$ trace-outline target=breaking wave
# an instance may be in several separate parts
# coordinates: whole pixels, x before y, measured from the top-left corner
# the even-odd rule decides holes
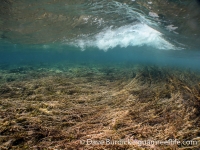
[[[180,49],[176,47],[171,43],[166,40],[160,32],[152,28],[145,24],[140,23],[138,24],[127,25],[117,28],[112,28],[112,27],[105,29],[92,37],[88,37],[83,35],[82,37],[70,43],[73,45],[79,47],[83,50],[84,50],[89,47],[93,47],[106,51],[109,49],[114,49],[112,48],[118,47],[125,48],[129,46],[149,46],[157,49],[166,50],[175,50]]]

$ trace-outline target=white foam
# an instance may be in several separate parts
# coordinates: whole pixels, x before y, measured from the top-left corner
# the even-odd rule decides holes
[[[173,31],[177,29],[178,27],[173,26],[175,25],[169,25],[165,27],[167,28],[166,29],[170,31]]]
[[[161,33],[145,24],[144,24],[138,23],[140,24],[127,25],[114,29],[112,27],[105,29],[92,37],[83,37],[74,41],[71,44],[81,48],[83,50],[84,50],[89,47],[93,47],[98,48],[102,50],[107,51],[108,49],[112,49],[119,46],[119,47],[124,48],[125,48],[129,46],[149,46],[154,48],[166,50],[173,49],[177,49],[176,47],[165,39]]]
[[[149,12],[149,16],[153,17],[154,18],[159,18],[158,14],[157,14],[153,12]]]

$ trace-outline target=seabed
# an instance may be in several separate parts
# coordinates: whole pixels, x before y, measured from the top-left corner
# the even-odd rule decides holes
[[[63,64],[56,64],[50,67],[46,64],[41,64],[37,66],[28,65],[20,66],[0,65],[0,72],[0,149],[56,149],[79,150],[147,150],[151,149],[168,150],[176,149],[185,150],[198,150],[200,146],[200,73],[187,69],[181,69],[166,67],[124,64],[107,65],[103,64],[74,64],[67,63]],[[109,139],[112,140],[127,140],[131,139],[145,141],[143,140],[165,141],[171,139],[177,139],[181,141],[185,141],[190,140],[197,141],[198,144],[179,145],[151,144],[153,145],[135,143],[129,144],[114,144],[84,143],[89,139],[97,141]]]

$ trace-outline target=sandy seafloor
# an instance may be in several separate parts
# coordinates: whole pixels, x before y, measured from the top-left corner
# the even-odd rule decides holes
[[[83,63],[67,62],[59,63],[41,63],[37,65],[28,64],[12,65],[1,63],[0,68],[0,144],[0,149],[65,149],[69,150],[96,149],[122,150],[147,149],[168,149],[199,150],[200,134],[200,121],[199,117],[200,111],[200,73],[197,71],[175,67],[167,67],[155,65],[145,65],[133,63],[97,63],[91,62]],[[176,139],[180,141],[195,141],[196,143],[184,145],[171,144],[142,144],[137,142],[137,140],[167,141],[171,139]],[[135,140],[131,143],[119,144],[115,144],[83,143],[89,139],[96,141],[104,141],[108,139],[116,141],[121,140]]]

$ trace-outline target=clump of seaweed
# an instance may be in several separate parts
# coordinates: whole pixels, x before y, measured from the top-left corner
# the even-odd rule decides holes
[[[177,70],[177,69],[153,66],[141,66],[129,65],[129,67],[122,65],[112,66],[111,70],[106,66],[97,65],[96,69],[88,67],[81,67],[77,65],[67,69],[63,68],[59,68],[64,71],[58,73],[44,68],[41,72],[36,69],[24,72],[23,76],[34,74],[36,76],[29,76],[28,80],[21,81],[17,80],[3,83],[0,87],[0,92],[1,96],[0,101],[0,149],[67,149],[71,150],[78,149],[93,149],[128,150],[135,149],[139,150],[150,149],[179,149],[183,150],[190,149],[198,149],[200,145],[174,145],[140,144],[136,142],[129,144],[87,144],[83,142],[90,138],[94,141],[107,140],[128,140],[133,139],[136,141],[153,140],[155,141],[160,140],[165,141],[170,139],[189,140],[200,142],[200,121],[199,117],[200,113],[200,74],[189,70]],[[7,71],[8,75],[13,73]],[[111,81],[110,76],[114,77]]]

